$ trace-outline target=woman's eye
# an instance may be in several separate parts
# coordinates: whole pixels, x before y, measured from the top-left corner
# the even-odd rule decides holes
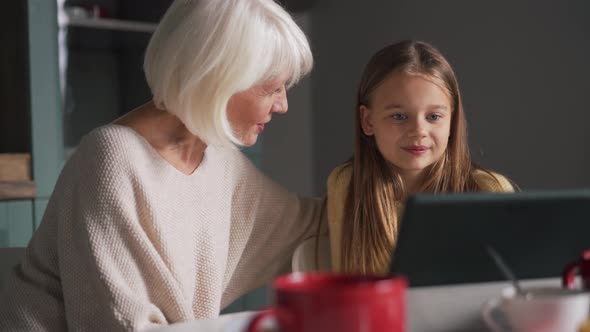
[[[429,121],[430,120],[435,121],[440,119],[442,116],[438,114],[432,114],[427,117]]]
[[[396,113],[391,116],[394,120],[403,120],[407,119],[407,115],[403,114]]]
[[[278,88],[273,91],[273,93],[277,94],[282,92],[283,88],[283,86],[282,86]]]

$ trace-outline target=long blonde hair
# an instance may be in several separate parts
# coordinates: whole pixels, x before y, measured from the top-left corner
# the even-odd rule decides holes
[[[373,273],[380,274],[386,272],[398,232],[398,213],[400,201],[406,197],[401,178],[392,165],[382,157],[373,136],[366,136],[361,127],[359,108],[363,105],[370,107],[373,91],[388,77],[396,71],[429,78],[447,92],[451,99],[452,117],[448,146],[442,158],[429,167],[420,191],[427,192],[463,192],[479,190],[473,175],[473,170],[480,169],[471,160],[468,148],[466,122],[457,79],[450,65],[438,50],[427,43],[407,40],[386,47],[377,52],[366,65],[359,85],[355,109],[355,132],[354,155],[347,165],[353,169],[346,200],[342,233],[342,268],[344,272],[357,273]]]

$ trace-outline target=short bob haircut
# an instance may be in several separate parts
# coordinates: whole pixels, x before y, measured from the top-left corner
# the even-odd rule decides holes
[[[288,75],[286,87],[290,87],[311,71],[313,60],[306,36],[285,10],[272,0],[175,0],[165,14],[150,41],[145,55],[144,70],[156,106],[177,116],[190,131],[209,145],[228,147],[242,144],[233,132],[228,121],[226,109],[229,98],[236,93],[284,75]]]

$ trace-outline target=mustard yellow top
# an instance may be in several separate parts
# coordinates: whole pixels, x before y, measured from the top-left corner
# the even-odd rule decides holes
[[[347,191],[351,176],[351,168],[346,165],[341,165],[332,171],[327,182],[327,211],[329,231],[332,266],[333,271],[341,272],[341,251],[343,214],[346,201]],[[513,192],[514,188],[506,177],[497,173],[490,174],[480,170],[476,170],[474,174],[475,180],[479,187],[485,192]],[[402,209],[397,211],[399,219],[400,218]]]

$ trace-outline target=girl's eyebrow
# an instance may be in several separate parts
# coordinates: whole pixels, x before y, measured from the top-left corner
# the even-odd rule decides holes
[[[384,107],[385,110],[394,109],[401,109],[403,108],[402,105],[398,104],[389,104]]]
[[[448,110],[448,107],[446,105],[432,104],[434,105],[430,105],[426,108],[430,111],[444,111]],[[390,110],[394,109],[395,110],[399,109],[403,109],[403,106],[399,104],[389,104],[383,107],[384,110]]]
[[[438,110],[443,111],[448,109],[449,108],[445,105],[438,105],[434,104],[436,105],[431,105],[427,108],[430,110]]]

